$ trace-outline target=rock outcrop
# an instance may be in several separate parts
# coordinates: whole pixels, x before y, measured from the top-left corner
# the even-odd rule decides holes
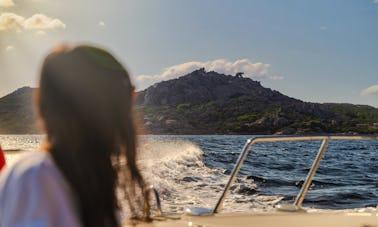
[[[221,100],[225,100],[242,97],[251,97],[263,101],[283,101],[294,100],[276,91],[261,86],[260,82],[254,81],[248,78],[244,78],[240,75],[236,76],[219,74],[219,73],[212,71],[207,73],[203,68],[176,79],[161,82],[154,85],[139,93],[137,103],[138,105],[151,106],[175,106],[184,103],[189,103],[193,105],[201,104]]]
[[[271,89],[263,87],[260,83],[249,78],[244,78],[242,72],[234,76],[220,74],[216,72],[206,72],[203,68],[176,79],[160,82],[138,93],[137,103],[140,111],[144,118],[147,131],[154,133],[175,133],[180,134],[211,133],[265,134],[278,133],[276,134],[350,132],[373,133],[378,131],[376,127],[369,127],[378,121],[378,109],[369,106],[334,104],[326,104],[310,103],[289,97]],[[356,116],[358,112],[372,116],[369,120]],[[357,128],[358,122],[369,122],[366,128]],[[346,114],[349,110],[355,114]]]

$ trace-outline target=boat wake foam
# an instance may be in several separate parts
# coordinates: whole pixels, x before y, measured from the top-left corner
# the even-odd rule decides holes
[[[204,207],[212,209],[220,196],[227,181],[230,176],[224,174],[225,170],[220,168],[209,168],[204,164],[203,159],[204,152],[198,146],[191,142],[186,140],[156,141],[150,140],[143,142],[140,163],[149,182],[153,184],[158,190],[162,200],[164,211],[178,213],[182,212],[185,207]],[[226,198],[222,212],[249,212],[271,210],[283,197],[259,195],[253,179],[246,177],[239,177],[232,187],[230,193]]]

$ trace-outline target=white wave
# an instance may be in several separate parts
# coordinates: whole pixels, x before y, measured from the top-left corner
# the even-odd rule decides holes
[[[38,149],[44,137],[41,135],[0,135],[0,143],[1,147],[5,150],[14,150],[14,149],[18,150],[29,151]]]
[[[218,169],[211,169],[205,166],[203,159],[203,151],[196,145],[188,141],[180,140],[174,140],[166,141],[146,141],[141,145],[142,155],[140,162],[143,167],[143,170],[149,182],[155,186],[161,195],[163,209],[168,212],[182,212],[185,207],[204,207],[212,209],[215,205],[223,190],[224,186],[227,182],[228,176],[223,174],[224,170]],[[246,195],[238,193],[244,190],[254,190],[256,186],[253,181],[245,178],[239,178],[226,198],[222,212],[255,211],[271,210],[281,199],[280,197],[270,196]]]

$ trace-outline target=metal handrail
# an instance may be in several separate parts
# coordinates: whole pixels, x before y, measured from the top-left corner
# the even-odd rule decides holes
[[[21,149],[3,149],[3,151],[4,153],[17,152],[21,151]]]
[[[351,136],[343,135],[340,136],[336,135],[327,135],[323,136],[259,136],[254,138],[248,139],[243,148],[236,163],[229,179],[215,207],[212,211],[212,213],[219,213],[224,201],[227,194],[235,180],[239,172],[242,165],[253,145],[257,143],[273,142],[284,141],[300,141],[321,140],[323,141],[320,147],[316,157],[301,189],[296,198],[295,202],[290,210],[299,210],[306,194],[311,184],[313,178],[316,172],[321,160],[325,153],[330,140],[378,140],[378,135],[371,136],[359,135],[355,135]],[[285,208],[281,208],[281,210],[286,210]]]
[[[155,198],[157,211],[157,216],[161,216],[163,215],[163,211],[162,210],[160,197],[158,192],[153,185],[150,185],[148,188],[153,194]]]

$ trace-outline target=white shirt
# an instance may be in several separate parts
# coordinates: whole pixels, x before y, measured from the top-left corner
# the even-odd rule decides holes
[[[62,174],[55,164],[50,154],[46,152],[26,152],[16,161],[10,166],[5,167],[0,173],[0,227],[48,227],[52,226],[57,227],[80,227],[81,225],[79,218],[74,205],[72,194]]]

